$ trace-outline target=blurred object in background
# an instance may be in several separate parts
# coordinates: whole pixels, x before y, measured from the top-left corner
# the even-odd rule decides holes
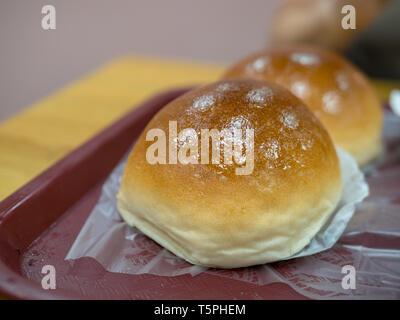
[[[393,0],[381,13],[375,20],[372,25],[355,38],[345,52],[348,58],[351,60],[369,75],[376,78],[396,79],[400,79],[400,0]]]
[[[353,38],[372,23],[376,17],[390,0],[288,0],[284,0],[277,11],[275,20],[273,24],[271,37],[274,44],[291,44],[295,43],[316,45],[335,50],[343,50],[348,47]],[[349,4],[353,5],[356,11],[356,30],[351,29],[345,30],[341,27],[341,21],[344,15],[341,13],[342,7]]]
[[[74,1],[58,0],[0,0],[0,121],[21,110],[25,107],[53,93],[67,84],[72,82],[103,64],[122,56],[135,55],[177,60],[230,63],[252,51],[262,48],[266,41],[266,28],[281,0],[217,0],[188,1],[184,0],[79,0]],[[52,4],[56,9],[57,24],[55,30],[43,30],[41,26],[42,15],[41,8],[46,4]],[[160,82],[156,76],[153,81],[156,87]]]
[[[306,44],[321,46],[333,50],[341,52],[370,76],[382,78],[400,79],[400,1],[394,0],[285,0],[277,10],[274,22],[271,27],[271,45]],[[346,5],[354,6],[356,14],[356,29],[343,29],[341,23],[344,15],[341,8]]]
[[[394,114],[395,114],[400,117],[400,90],[395,90],[397,89],[393,90],[392,91],[390,95],[389,104]]]

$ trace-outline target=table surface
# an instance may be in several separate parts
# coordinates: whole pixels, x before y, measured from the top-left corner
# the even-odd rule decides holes
[[[10,119],[0,124],[0,201],[8,196],[44,170],[105,127],[122,116],[141,102],[152,95],[163,90],[175,87],[204,83],[216,80],[223,71],[223,65],[156,59],[141,57],[124,57],[108,63],[82,79],[67,86],[63,89],[33,105]],[[400,88],[400,84],[382,80],[373,80],[381,99],[387,99],[391,89],[395,87]]]
[[[147,98],[161,91],[175,87],[206,83],[218,79],[224,68],[222,65],[157,59],[133,56],[120,58],[101,67],[96,71],[77,81],[26,109],[12,118],[0,123],[0,201],[8,196],[58,160],[119,118]],[[393,88],[400,88],[400,83],[382,80],[372,81],[382,99],[386,99]]]
[[[8,196],[58,160],[119,118],[147,98],[163,90],[176,87],[200,84],[216,80],[223,70],[222,66],[217,65],[156,59],[150,59],[143,57],[123,57],[99,68],[98,70],[34,105],[26,109],[12,118],[0,124],[0,201]]]

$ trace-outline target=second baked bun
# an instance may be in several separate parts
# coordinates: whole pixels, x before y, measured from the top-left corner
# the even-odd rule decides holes
[[[154,116],[136,143],[127,161],[118,197],[118,208],[124,220],[178,256],[194,264],[224,268],[242,267],[280,260],[295,254],[305,247],[325,223],[337,205],[341,195],[341,175],[339,161],[333,144],[328,133],[316,117],[302,102],[283,87],[263,81],[247,79],[231,79],[217,82],[191,91],[168,104]],[[252,129],[254,134],[253,167],[247,174],[238,174],[236,169],[245,166],[243,161],[224,162],[224,139],[216,142],[217,152],[221,152],[220,163],[211,163],[212,148],[210,138],[209,164],[200,164],[204,161],[195,155],[191,160],[198,163],[170,163],[169,146],[166,147],[165,164],[148,162],[148,150],[155,142],[152,129],[166,133],[168,143],[171,124],[176,121],[178,133],[190,127],[198,134],[198,150],[202,148],[200,135],[204,129],[233,132],[237,129]],[[180,134],[178,139],[172,138],[179,150],[190,141]],[[246,138],[242,155],[246,155],[251,141]],[[165,154],[161,147],[157,155]]]
[[[299,46],[279,47],[259,52],[240,61],[227,70],[223,77],[228,78],[242,77],[266,80],[282,85],[304,101],[306,105],[312,109],[321,122],[325,125],[335,144],[347,151],[355,157],[359,165],[364,165],[373,160],[379,155],[382,149],[381,139],[382,125],[382,111],[380,102],[367,78],[362,73],[343,58],[336,54],[320,48]]]

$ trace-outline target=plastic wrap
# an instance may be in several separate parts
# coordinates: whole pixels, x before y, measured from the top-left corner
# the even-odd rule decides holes
[[[385,139],[387,147],[386,155],[379,165],[380,169],[370,169],[368,180],[371,190],[371,195],[355,208],[368,194],[368,186],[352,157],[342,151],[338,150],[342,171],[344,189],[340,203],[331,218],[307,247],[288,260],[266,265],[230,270],[210,269],[192,265],[175,256],[135,229],[128,226],[121,220],[116,205],[116,196],[125,164],[126,156],[114,170],[104,184],[100,198],[77,237],[66,257],[69,260],[87,257],[95,258],[107,271],[131,274],[154,274],[164,276],[175,276],[187,273],[194,275],[204,272],[260,285],[264,285],[274,282],[284,282],[300,293],[311,298],[400,298],[400,149],[400,120],[391,113],[387,113],[385,123]],[[356,273],[356,289],[345,289],[341,286],[344,275],[341,268],[346,265],[354,266]]]

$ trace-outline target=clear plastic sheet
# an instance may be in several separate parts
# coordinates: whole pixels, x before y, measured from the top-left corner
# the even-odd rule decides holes
[[[288,260],[266,265],[230,270],[210,269],[189,264],[161,247],[135,229],[128,226],[122,221],[116,207],[116,198],[126,159],[125,157],[113,171],[105,183],[99,200],[77,237],[66,257],[67,261],[89,256],[96,259],[107,271],[131,274],[154,274],[164,276],[174,276],[189,273],[193,276],[203,272],[261,285],[265,285],[274,282],[283,282],[307,297],[320,299],[335,298],[400,298],[400,120],[388,111],[385,117],[385,140],[387,147],[385,158],[380,160],[379,169],[369,168],[368,182],[371,190],[370,196],[361,203],[368,193],[368,186],[352,158],[345,153],[339,150],[344,186],[341,202],[332,217],[306,248]],[[356,289],[344,290],[341,284],[344,275],[341,268],[346,265],[354,266],[356,273]]]

